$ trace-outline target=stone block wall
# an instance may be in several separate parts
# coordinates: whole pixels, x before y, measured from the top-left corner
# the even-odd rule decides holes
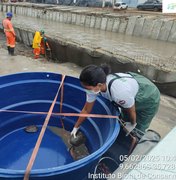
[[[120,13],[111,13],[111,14],[104,12],[97,12],[91,9],[77,9],[74,7],[58,6],[42,4],[24,4],[16,3],[14,4],[0,4],[0,10],[3,12],[11,11],[15,14],[49,20],[63,23],[70,24],[87,27],[88,28],[94,28],[98,29],[117,33],[121,33],[134,36],[138,36],[142,37],[171,42],[176,42],[176,35],[175,31],[176,27],[176,18],[170,18],[158,16],[140,15],[136,16],[136,15],[132,16],[127,13],[124,14]]]

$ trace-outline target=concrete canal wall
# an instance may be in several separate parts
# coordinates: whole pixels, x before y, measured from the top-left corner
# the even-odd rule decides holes
[[[128,13],[111,13],[104,11],[96,11],[96,9],[88,8],[81,8],[69,6],[60,6],[41,4],[31,4],[27,3],[25,4],[17,3],[14,4],[0,4],[0,11],[4,12],[11,11],[15,14],[44,19],[68,24],[72,24],[80,26],[84,26],[88,28],[93,28],[108,31],[127,34],[128,35],[140,36],[142,37],[171,42],[176,42],[176,17],[171,18],[162,16],[152,15],[154,16],[148,15],[132,15]]]

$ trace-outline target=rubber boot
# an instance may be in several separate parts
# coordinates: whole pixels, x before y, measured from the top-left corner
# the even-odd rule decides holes
[[[11,56],[12,56],[16,55],[14,53],[14,48],[12,47],[10,47],[10,52]]]
[[[11,54],[10,47],[11,46],[7,46],[8,54],[10,55]]]

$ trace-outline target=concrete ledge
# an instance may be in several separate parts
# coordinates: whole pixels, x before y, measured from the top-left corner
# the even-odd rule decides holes
[[[91,47],[84,45],[79,44],[63,38],[64,37],[55,38],[48,36],[48,41],[50,46],[52,50],[52,60],[56,62],[71,62],[83,67],[90,64],[95,64],[99,65],[103,63],[106,63],[110,65],[112,69],[112,72],[126,72],[128,71],[139,72],[155,82],[165,94],[170,95],[176,97],[176,91],[171,91],[171,90],[173,83],[168,83],[171,82],[176,82],[176,73],[174,72],[166,71],[162,70],[150,65],[140,63],[131,58],[117,54],[111,53],[104,50],[99,47]],[[20,27],[15,27],[15,29],[17,36],[17,40],[23,43],[31,48],[34,32]],[[166,88],[163,88],[163,83],[169,84],[169,91],[166,92]]]
[[[108,52],[104,50],[99,47],[91,47],[84,45],[84,46],[78,43],[65,39],[62,37],[56,39],[52,37],[48,36],[49,43],[51,47],[52,51],[52,57],[54,61],[61,62],[68,62],[66,61],[72,62],[81,66],[84,66],[92,63],[96,64],[107,63],[111,65],[113,71],[124,71],[122,72],[131,71],[136,71],[140,70],[142,74],[146,75],[148,77],[153,80],[160,82],[176,81],[176,79],[175,72],[164,71],[156,68],[156,67],[138,62],[137,62],[133,59],[121,55]],[[14,27],[17,34],[17,40],[23,43],[28,46],[31,46],[33,38],[34,32],[23,28],[18,27]]]

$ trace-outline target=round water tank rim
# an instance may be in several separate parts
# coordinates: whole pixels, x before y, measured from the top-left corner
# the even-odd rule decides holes
[[[44,71],[40,72],[42,71],[30,71],[28,72],[20,72],[9,74],[7,74],[0,76],[0,78],[6,77],[10,76],[9,77],[11,76],[23,74],[49,74],[60,75],[62,74],[51,72],[52,71],[48,71],[42,72]],[[70,75],[69,77],[71,77]],[[74,77],[73,76],[73,78],[74,78]]]
[[[38,176],[36,177],[44,176],[48,176],[53,174],[54,175],[69,172],[72,170],[78,169],[88,164],[93,161],[98,160],[99,157],[105,153],[108,148],[112,145],[116,138],[119,132],[119,125],[116,120],[115,126],[113,128],[112,134],[110,138],[104,143],[102,147],[99,148],[99,149],[88,156],[84,158],[79,160],[65,165],[43,169],[36,169],[31,171],[31,176]],[[24,175],[25,170],[17,170],[0,168],[0,177],[14,177],[12,178],[19,177],[23,177]],[[16,75],[24,74],[26,75],[31,74],[31,77],[25,75],[24,79],[29,79],[32,77],[36,77],[35,76],[35,74],[41,74],[41,80],[44,76],[46,73],[46,77],[48,77],[47,75],[53,75],[53,78],[55,75],[59,75],[61,74],[50,72],[20,72],[22,73],[18,73],[7,75],[1,76],[0,79],[3,78],[1,79],[8,77]],[[67,77],[78,79],[70,76]],[[12,79],[13,81],[15,80],[13,79]]]

